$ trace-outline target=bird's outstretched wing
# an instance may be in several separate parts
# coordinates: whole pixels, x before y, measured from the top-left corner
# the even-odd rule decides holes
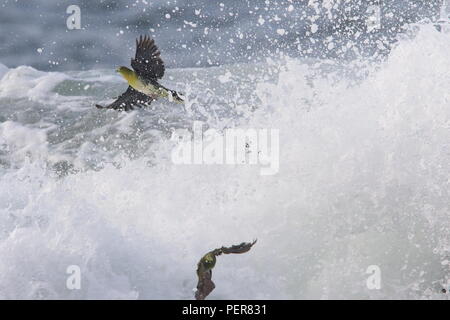
[[[142,37],[142,34],[139,39],[136,39],[136,51],[135,58],[131,60],[131,65],[135,72],[143,79],[157,81],[155,80],[163,77],[165,70],[164,63],[160,57],[160,53],[157,47],[154,42],[154,40],[147,36]]]
[[[222,247],[219,249],[215,249],[218,250],[219,250],[220,253],[217,253],[220,255],[221,253],[225,254],[232,254],[230,253],[237,254],[244,253],[250,250],[253,245],[258,241],[256,240],[255,240],[251,243],[246,243],[244,242],[238,245],[234,245],[230,247]]]
[[[152,98],[136,90],[129,86],[127,90],[121,95],[112,103],[106,106],[102,106],[97,104],[96,107],[100,109],[109,109],[122,110],[127,111],[132,110],[136,107],[148,106],[153,100]]]

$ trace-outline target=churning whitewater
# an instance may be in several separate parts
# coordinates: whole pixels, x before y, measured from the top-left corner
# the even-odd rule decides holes
[[[258,243],[249,254],[224,258],[214,272],[215,289],[209,297],[213,299],[350,298],[445,298],[440,289],[449,282],[450,179],[450,37],[425,24],[415,36],[401,40],[382,62],[360,61],[344,65],[328,60],[268,59],[263,63],[245,63],[211,68],[167,69],[164,85],[186,93],[186,105],[176,105],[163,101],[154,102],[148,109],[127,113],[93,108],[97,101],[105,103],[125,89],[119,76],[108,70],[45,72],[26,66],[9,69],[0,64],[0,299],[45,299],[192,299],[196,283],[195,266],[201,255],[213,248],[258,238]],[[258,167],[245,165],[176,165],[170,159],[175,143],[170,136],[175,129],[190,129],[195,120],[219,131],[229,128],[279,128],[280,157],[278,174],[261,176]],[[67,267],[77,265],[82,273],[81,290],[66,290]],[[369,291],[367,268],[374,265],[381,269],[381,289]]]

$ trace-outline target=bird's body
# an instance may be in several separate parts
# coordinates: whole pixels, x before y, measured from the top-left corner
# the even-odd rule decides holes
[[[119,67],[118,71],[127,81],[130,86],[134,89],[140,92],[145,94],[154,99],[161,98],[167,98],[176,102],[185,102],[178,95],[175,91],[170,90],[161,85],[155,80],[149,80],[139,77],[137,73],[130,69],[126,67]]]
[[[171,101],[182,103],[184,102],[183,98],[175,91],[166,88],[158,83],[157,79],[161,79],[164,74],[165,68],[159,52],[153,40],[145,36],[143,39],[142,36],[136,42],[136,58],[131,60],[131,65],[133,70],[123,66],[119,67],[117,70],[127,81],[129,85],[128,89],[111,104],[105,107],[96,104],[97,108],[106,108],[129,111],[137,107],[148,106],[154,100],[161,98],[167,98]]]
[[[203,300],[214,290],[215,286],[214,282],[212,280],[212,270],[216,264],[216,257],[223,254],[239,254],[247,252],[251,249],[256,242],[256,239],[251,243],[242,243],[238,245],[234,245],[230,247],[222,247],[211,251],[204,255],[198,263],[197,266],[197,274],[198,278],[197,289],[195,293],[195,298],[198,300]]]

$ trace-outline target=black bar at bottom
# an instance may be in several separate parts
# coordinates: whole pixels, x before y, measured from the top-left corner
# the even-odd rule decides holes
[[[434,313],[440,308],[448,310],[448,304],[442,303],[446,297],[441,301],[399,301],[387,300],[377,301],[357,300],[353,301],[347,300],[343,301],[331,300],[324,301],[312,300],[207,300],[203,301],[147,300],[129,301],[83,300],[23,301],[14,301],[8,300],[0,301],[0,306],[3,311],[10,306],[16,318],[23,311],[31,311],[35,314],[44,314],[55,313],[56,309],[61,308],[65,314],[82,319],[92,316],[92,310],[98,311],[103,317],[107,314],[113,314],[115,318],[123,318],[127,320],[136,317],[147,319],[234,319],[238,318],[259,319],[294,319],[320,317],[330,314],[334,316],[354,317],[360,319],[367,316],[385,318],[387,311],[391,315],[396,308],[402,316],[414,315],[418,311],[425,311],[431,307]]]

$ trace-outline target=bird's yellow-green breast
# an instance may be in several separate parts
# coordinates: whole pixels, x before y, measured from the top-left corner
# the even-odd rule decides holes
[[[151,84],[145,84],[138,76],[134,71],[126,67],[122,66],[116,70],[127,80],[128,84],[136,90],[155,98],[160,97],[167,97],[168,95],[167,90],[161,87],[157,87]]]
[[[143,92],[141,93],[149,94],[146,92],[146,85],[142,82],[134,71],[126,67],[121,66],[117,70],[127,81],[129,85],[138,91]]]

